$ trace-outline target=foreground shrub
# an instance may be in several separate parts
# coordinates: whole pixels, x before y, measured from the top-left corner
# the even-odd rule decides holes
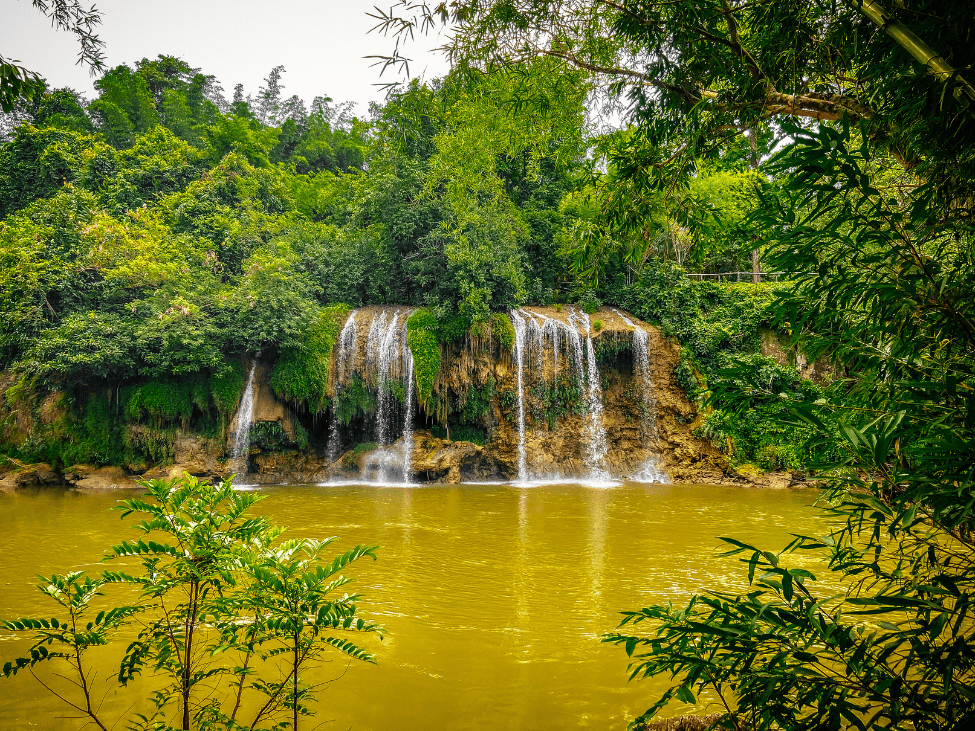
[[[138,634],[126,649],[116,680],[124,687],[137,676],[152,675],[158,688],[151,697],[155,713],[129,718],[130,728],[197,730],[237,728],[260,729],[299,728],[299,718],[314,714],[315,688],[303,676],[328,651],[337,651],[357,660],[376,662],[372,655],[343,635],[353,632],[382,633],[379,627],[357,616],[357,595],[331,596],[351,580],[340,572],[361,557],[375,557],[376,547],[358,546],[333,558],[324,555],[333,538],[279,540],[284,530],[248,512],[261,496],[235,491],[229,480],[215,486],[186,475],[171,481],[144,481],[145,496],[121,501],[122,518],[136,514],[143,519],[134,527],[142,536],[111,547],[107,558],[138,562],[136,573],[108,570],[94,577],[81,572],[39,578],[38,590],[59,606],[55,617],[6,620],[2,626],[15,633],[33,632],[34,643],[28,654],[5,663],[1,672],[8,677],[26,669],[47,689],[103,731],[118,723],[100,715],[89,650],[116,641],[120,631],[139,626]],[[58,693],[34,673],[37,666],[48,665],[72,686]],[[113,606],[106,593],[115,586],[137,589],[138,602]],[[245,720],[243,708],[258,708]]]

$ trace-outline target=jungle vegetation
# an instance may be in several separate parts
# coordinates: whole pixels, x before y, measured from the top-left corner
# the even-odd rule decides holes
[[[650,243],[639,261],[615,248],[595,279],[585,265],[589,231],[600,225],[599,191],[617,171],[600,172],[600,145],[631,131],[601,136],[588,115],[589,82],[579,73],[557,73],[549,60],[511,74],[455,73],[427,84],[407,83],[362,117],[324,95],[309,102],[285,94],[286,70],[273,67],[256,95],[237,87],[227,100],[217,80],[179,58],[162,56],[106,70],[95,83],[100,95],[89,103],[70,90],[34,85],[4,118],[0,173],[0,370],[4,372],[2,451],[15,459],[69,466],[79,463],[139,465],[169,460],[176,429],[219,438],[230,419],[243,381],[242,359],[258,353],[275,363],[271,387],[300,412],[302,443],[272,440],[279,449],[302,449],[316,446],[316,415],[328,412],[328,361],[342,321],[351,308],[369,304],[404,304],[422,307],[410,324],[422,411],[432,426],[469,433],[482,427],[466,406],[429,398],[439,364],[439,347],[490,327],[503,342],[505,325],[495,316],[523,303],[616,302],[685,338],[681,325],[707,330],[712,307],[657,311],[647,301],[633,302],[629,286],[664,287],[681,272],[747,268],[754,237],[744,223],[757,198],[750,147],[711,162],[685,193],[700,203],[693,217],[672,218],[663,207],[645,222]],[[702,286],[737,304],[723,311],[722,337],[687,338],[697,373],[708,374],[724,360],[756,355],[758,327],[769,324],[767,288]],[[727,419],[707,432],[738,461],[801,470],[797,431],[789,449],[771,443],[782,434],[757,435],[760,415],[750,421]],[[767,364],[794,390],[802,385],[792,370]],[[687,382],[693,399],[706,390]]]
[[[971,7],[946,0],[819,0],[809,3],[724,0],[545,2],[534,0],[459,1],[437,5],[405,2],[379,18],[380,29],[402,36],[446,23],[453,72],[436,83],[402,85],[365,120],[351,117],[329,101],[285,104],[277,69],[255,99],[222,100],[211,78],[167,56],[107,71],[90,105],[68,91],[39,89],[19,102],[16,126],[0,153],[1,365],[13,375],[6,399],[69,398],[75,384],[105,384],[105,409],[119,409],[122,388],[190,375],[227,380],[233,356],[246,352],[284,352],[327,337],[326,305],[398,302],[425,307],[434,322],[421,329],[447,341],[519,302],[601,301],[620,305],[682,338],[685,388],[713,409],[709,428],[759,455],[769,444],[823,478],[823,506],[836,520],[828,536],[797,536],[781,553],[726,538],[752,585],[746,594],[704,592],[685,605],[634,609],[607,639],[626,648],[634,678],[667,673],[675,684],[634,727],[670,703],[716,698],[729,729],[965,729],[975,717],[973,489],[975,485],[975,311],[972,233],[975,135]],[[758,358],[750,338],[761,324],[794,338],[810,357],[825,356],[842,366],[841,378],[816,390]],[[682,272],[745,268],[755,252],[768,268],[790,273],[783,286],[695,285]],[[217,388],[193,391],[190,418],[218,420]],[[813,552],[827,562],[826,582],[790,562],[794,552]],[[623,115],[624,128],[606,133],[599,128],[601,110]],[[757,420],[774,427],[772,436],[732,431]],[[36,455],[51,443],[38,434]]]

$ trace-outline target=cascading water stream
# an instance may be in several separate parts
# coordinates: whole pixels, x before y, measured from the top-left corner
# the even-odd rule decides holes
[[[613,311],[626,324],[634,329],[632,344],[632,351],[635,373],[642,387],[642,434],[644,447],[652,446],[655,450],[659,449],[659,439],[656,422],[656,400],[654,396],[651,374],[651,365],[648,346],[649,336],[646,330],[636,325],[618,310],[613,307]],[[634,476],[638,481],[665,483],[669,481],[665,471],[660,467],[658,457],[654,456],[645,462],[640,471]]]
[[[583,312],[580,316],[584,324],[586,335],[587,382],[586,390],[588,411],[585,430],[586,440],[586,461],[590,471],[590,478],[595,481],[605,481],[609,479],[609,474],[605,469],[604,462],[608,447],[606,431],[603,422],[603,407],[601,395],[601,381],[594,351],[588,314]]]
[[[255,358],[251,366],[247,383],[239,406],[234,441],[234,445],[231,457],[234,471],[238,476],[247,474],[248,469],[247,460],[249,449],[249,435],[253,412],[253,404],[254,378],[257,362]]]
[[[332,407],[332,417],[328,447],[328,455],[329,461],[334,463],[338,458],[341,445],[339,425],[338,405],[350,356],[354,359],[357,340],[357,331],[355,319],[357,311],[353,309],[341,332],[338,341],[338,350],[336,356],[336,373]]]
[[[563,325],[566,333],[572,346],[573,358],[579,388],[581,394],[586,394],[588,390],[585,376],[584,365],[584,358],[581,340],[578,330],[578,319],[574,313],[570,312],[568,318],[570,325]]]
[[[401,336],[402,340],[403,368],[407,375],[406,404],[406,414],[404,424],[403,482],[409,484],[412,472],[411,464],[413,449],[413,403],[415,398],[414,389],[414,365],[412,352],[408,345],[408,337],[407,326],[404,321]]]
[[[517,392],[519,441],[518,448],[518,482],[525,483],[529,479],[526,461],[524,395],[524,370],[526,335],[526,323],[523,317],[513,309],[510,314],[515,333],[514,352],[517,365]]]
[[[613,312],[634,330],[631,346],[635,373],[642,387],[643,413],[643,432],[644,446],[648,446],[651,441],[657,442],[656,425],[656,407],[651,376],[651,366],[648,345],[649,337],[647,331],[636,325],[618,310],[613,307]]]
[[[374,432],[377,448],[365,455],[362,470],[363,478],[386,485],[402,477],[402,484],[410,484],[412,468],[413,427],[415,392],[413,355],[408,346],[408,335],[405,317],[398,308],[391,315],[383,310],[373,316],[363,338],[359,337],[360,324],[357,320],[358,310],[351,313],[340,334],[336,345],[334,401],[329,444],[329,457],[333,463],[339,458],[341,446],[341,422],[338,411],[341,396],[351,377],[357,374],[362,386],[373,386],[376,390]],[[405,388],[405,414],[401,445],[393,446],[397,441],[394,431],[399,413],[395,405],[399,399],[397,386],[395,382],[402,382]]]
[[[378,342],[374,358],[376,365],[377,411],[376,417],[377,423],[376,439],[379,445],[384,446],[389,445],[390,418],[392,393],[388,387],[392,374],[397,347],[397,343],[399,311],[397,310],[388,326],[383,331],[381,339],[377,338]]]
[[[533,325],[532,330],[534,336],[532,346],[538,349],[540,365],[537,373],[541,373],[544,366],[544,342],[547,336],[551,343],[552,365],[553,378],[558,378],[559,368],[559,353],[562,346],[562,335],[564,331],[570,329],[565,324],[531,310],[525,309],[523,310],[539,321],[540,325]]]

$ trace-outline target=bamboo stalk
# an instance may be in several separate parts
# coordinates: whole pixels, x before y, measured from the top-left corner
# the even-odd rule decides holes
[[[911,31],[906,25],[892,18],[889,12],[878,3],[871,0],[851,0],[855,7],[882,29],[894,40],[917,60],[929,68],[930,72],[943,83],[954,83],[952,94],[963,107],[970,108],[975,99],[975,88],[961,76],[957,74],[954,68],[941,56]]]

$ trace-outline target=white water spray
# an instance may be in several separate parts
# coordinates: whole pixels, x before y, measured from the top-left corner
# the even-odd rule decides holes
[[[337,409],[342,390],[353,376],[358,377],[365,388],[375,387],[376,405],[373,435],[378,447],[362,457],[362,476],[365,480],[382,484],[409,484],[412,472],[413,428],[415,392],[413,355],[408,346],[407,315],[399,308],[391,314],[383,310],[373,316],[364,337],[358,335],[357,312],[353,312],[342,331],[337,342],[335,404]],[[339,419],[334,418],[330,446],[332,462],[338,459],[341,445]],[[395,431],[400,412],[396,405],[405,396],[405,411],[402,440],[398,440]]]
[[[249,435],[253,412],[253,393],[254,377],[257,363],[256,358],[252,363],[248,379],[238,410],[233,450],[231,456],[234,471],[238,476],[247,474],[248,469],[247,460],[249,449]]]
[[[338,406],[346,372],[350,357],[354,359],[357,337],[357,331],[355,319],[357,311],[353,309],[341,332],[338,341],[338,351],[336,357],[336,373],[332,407],[332,416],[328,446],[328,455],[329,461],[334,463],[338,457],[341,444],[339,425]]]
[[[381,339],[377,337],[377,351],[370,352],[376,365],[377,409],[377,430],[376,435],[377,441],[382,447],[389,443],[391,401],[392,395],[388,386],[392,375],[391,371],[394,367],[397,344],[399,310],[394,313],[392,320],[382,333]],[[370,345],[373,345],[372,333],[370,333]]]
[[[412,472],[411,465],[413,449],[413,403],[415,398],[414,389],[414,363],[412,353],[408,345],[408,335],[407,326],[404,321],[402,332],[403,367],[407,375],[406,404],[406,412],[404,424],[404,431],[403,482],[409,484]]]
[[[517,365],[517,391],[519,440],[518,451],[518,476],[519,482],[526,483],[529,479],[526,462],[525,427],[524,400],[524,380],[523,376],[525,355],[526,335],[526,323],[523,317],[513,309],[510,314],[515,333],[514,352]]]
[[[653,393],[653,385],[651,375],[651,365],[648,347],[649,337],[647,331],[632,322],[618,310],[614,308],[613,312],[634,330],[631,347],[635,374],[642,387],[642,433],[644,446],[649,446],[652,441],[655,445],[657,441],[656,424],[656,400]]]
[[[609,480],[609,475],[604,466],[604,462],[608,447],[606,431],[603,422],[603,407],[601,395],[601,381],[594,351],[588,314],[582,312],[580,316],[584,324],[586,335],[587,387],[586,391],[588,412],[585,429],[586,463],[590,470],[590,479],[597,481]]]

